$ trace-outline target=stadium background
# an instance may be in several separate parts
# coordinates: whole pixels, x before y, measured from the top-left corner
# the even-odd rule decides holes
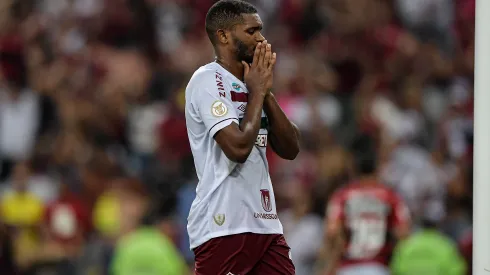
[[[12,266],[34,274],[107,274],[117,241],[134,229],[149,212],[165,217],[165,233],[173,240],[187,262],[192,263],[185,230],[187,215],[197,182],[193,170],[193,161],[188,144],[183,111],[183,90],[190,75],[197,67],[213,60],[212,48],[204,31],[204,17],[213,0],[2,0],[0,4],[0,190],[1,197],[0,274],[13,274]],[[469,259],[471,228],[474,34],[475,0],[255,0],[265,25],[264,34],[279,56],[275,76],[275,93],[282,107],[303,133],[302,150],[297,160],[291,162],[280,160],[271,153],[269,160],[280,214],[296,265],[311,271],[322,263],[323,217],[326,203],[333,190],[356,178],[355,165],[357,159],[371,158],[377,162],[383,182],[394,186],[410,205],[415,223],[426,217],[440,222],[440,231],[460,244],[463,254]]]

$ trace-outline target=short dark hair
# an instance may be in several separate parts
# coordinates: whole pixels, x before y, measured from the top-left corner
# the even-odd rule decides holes
[[[244,21],[243,20],[242,14],[253,14],[257,13],[257,9],[251,4],[247,2],[240,0],[220,0],[213,5],[209,10],[206,16],[205,24],[205,28],[209,38],[214,45],[216,41],[216,32],[220,29],[230,29],[234,26]]]
[[[366,135],[361,135],[356,137],[353,142],[351,146],[351,150],[355,157],[355,169],[358,174],[363,176],[367,175],[371,175],[376,172],[377,168],[377,155],[375,147],[375,141],[370,137]]]

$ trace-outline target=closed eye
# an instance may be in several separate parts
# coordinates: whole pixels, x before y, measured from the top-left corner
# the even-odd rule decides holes
[[[260,31],[262,30],[262,26],[257,26],[259,27],[255,27],[247,29],[247,33],[250,33],[248,34],[253,35],[256,31]]]

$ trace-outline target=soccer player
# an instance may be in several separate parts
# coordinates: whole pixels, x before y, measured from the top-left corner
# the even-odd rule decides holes
[[[206,15],[206,30],[216,53],[216,61],[198,68],[187,85],[185,112],[188,134],[199,181],[196,191],[196,198],[193,203],[188,218],[188,229],[191,247],[195,255],[196,275],[214,275],[295,274],[294,266],[290,258],[290,250],[283,236],[283,229],[277,215],[274,194],[268,169],[266,150],[267,144],[282,158],[294,160],[299,151],[299,130],[288,119],[276,101],[272,92],[273,72],[276,56],[262,34],[262,22],[255,7],[248,3],[237,0],[221,0],[212,6]]]
[[[391,254],[396,241],[407,237],[410,232],[410,221],[408,208],[402,200],[394,191],[383,185],[377,180],[375,160],[366,156],[358,159],[358,170],[361,174],[360,179],[336,191],[330,199],[327,209],[327,240],[332,260],[328,268],[330,272],[325,273],[341,275],[390,275],[388,266]],[[337,273],[330,273],[335,269]]]

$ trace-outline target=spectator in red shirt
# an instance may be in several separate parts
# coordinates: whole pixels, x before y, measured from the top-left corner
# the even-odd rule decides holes
[[[67,185],[63,183],[59,198],[50,204],[47,209],[45,219],[45,227],[49,241],[64,247],[66,250],[74,252],[81,248],[84,241],[86,241],[86,235],[91,229],[89,207],[74,194],[69,189]]]
[[[470,275],[473,274],[472,271],[472,259],[473,239],[472,230],[469,230],[461,239],[459,242],[459,249],[465,260],[467,264],[468,268],[468,273],[466,274]]]

